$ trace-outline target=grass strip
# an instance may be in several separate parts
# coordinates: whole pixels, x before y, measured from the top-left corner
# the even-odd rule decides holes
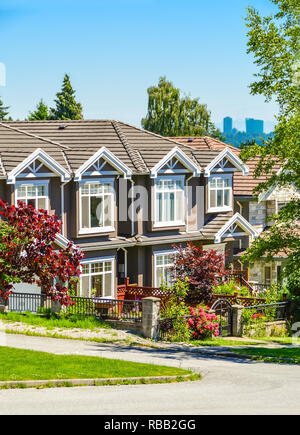
[[[232,349],[232,353],[233,352],[237,354],[250,356],[252,360],[268,362],[273,362],[291,364],[300,364],[300,347],[290,347],[288,348],[272,348],[274,349],[268,348],[252,348]]]
[[[47,380],[86,379],[142,377],[165,376],[176,376],[191,375],[193,372],[177,368],[125,361],[88,356],[66,355],[58,355],[42,352],[5,347],[0,347],[0,358],[1,362],[0,371],[0,381],[18,381],[22,382],[28,380]]]

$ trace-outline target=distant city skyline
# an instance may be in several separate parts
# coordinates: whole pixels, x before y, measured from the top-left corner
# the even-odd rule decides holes
[[[230,125],[231,127],[231,131],[235,129],[242,132],[253,133],[270,133],[274,131],[275,123],[276,122],[272,122],[259,119],[255,119],[250,117],[243,119],[235,120],[229,116],[225,116],[223,120],[222,126],[217,125],[220,130],[225,133],[230,133]],[[255,126],[257,127],[253,127],[253,123]],[[248,122],[248,128],[247,125],[247,120]]]

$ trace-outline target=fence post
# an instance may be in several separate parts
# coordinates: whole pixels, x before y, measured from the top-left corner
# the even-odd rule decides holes
[[[60,313],[62,307],[59,301],[52,301],[51,299],[51,312],[54,313]]]
[[[150,338],[156,340],[158,339],[159,335],[159,328],[160,306],[160,302],[161,302],[159,298],[149,297],[142,299],[142,322],[143,334],[146,338]]]
[[[242,313],[244,309],[244,306],[238,305],[233,305],[232,308],[232,335],[235,337],[241,337],[243,334]]]
[[[0,301],[0,312],[4,313],[8,313],[9,309],[9,303],[8,299],[1,298]]]

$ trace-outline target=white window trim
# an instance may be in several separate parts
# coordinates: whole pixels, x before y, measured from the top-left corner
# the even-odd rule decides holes
[[[46,209],[49,213],[49,180],[32,180],[28,181],[23,180],[25,181],[16,181],[15,186],[15,206],[17,206],[19,200],[21,201],[23,200],[18,198],[17,190],[19,187],[26,186],[45,186],[46,190],[45,199],[46,197]]]
[[[156,271],[157,267],[161,267],[163,266],[157,265],[157,257],[161,256],[174,255],[174,257],[177,251],[175,250],[162,250],[160,251],[155,251],[153,252],[154,258],[154,287],[158,287],[157,276]]]
[[[115,212],[116,196],[115,185],[114,187],[115,182],[115,178],[103,178],[99,179],[87,179],[79,181],[79,235],[90,234],[95,234],[111,232],[115,231],[115,225],[104,227],[86,228],[82,228],[82,195],[81,193],[82,185],[87,184],[99,184],[110,183],[112,186],[112,190],[113,192],[111,196],[112,198],[112,222],[115,223]]]
[[[233,197],[232,199],[233,193],[233,178],[232,174],[212,174],[208,179],[208,190],[207,188],[208,196],[208,206],[207,213],[212,213],[223,212],[232,211],[233,209]],[[231,185],[230,190],[231,191],[230,196],[230,204],[229,206],[217,207],[211,207],[210,202],[210,184],[211,180],[216,178],[228,179],[231,181]],[[216,189],[218,188],[212,190],[224,190],[224,188],[222,189]]]
[[[186,210],[186,206],[185,183],[185,176],[183,175],[180,176],[176,175],[170,175],[168,176],[160,176],[155,179],[154,184],[154,200],[153,198],[154,203],[153,212],[154,213],[153,220],[154,224],[153,227],[156,228],[172,227],[185,226],[186,224],[184,218],[185,220]],[[182,211],[183,220],[181,221],[171,221],[161,222],[157,221],[157,212],[158,212],[156,196],[159,191],[157,189],[157,184],[160,180],[167,181],[165,180],[170,180],[175,181],[179,180],[182,182],[183,190],[183,197],[182,201],[183,213]],[[175,212],[176,210],[176,200],[175,202]]]
[[[111,262],[112,264],[112,268],[111,272],[112,276],[111,285],[111,296],[107,296],[99,298],[98,299],[103,300],[114,299],[115,274],[115,261],[116,257],[114,256],[109,256],[105,257],[100,257],[91,259],[87,259],[81,260],[80,265],[82,271],[82,265],[88,264],[99,263]],[[80,295],[81,297],[82,283],[81,278],[87,276],[92,277],[90,276],[100,274],[102,273],[89,274],[91,273],[87,274],[81,274],[80,277]],[[89,297],[91,297],[91,287],[89,290]]]

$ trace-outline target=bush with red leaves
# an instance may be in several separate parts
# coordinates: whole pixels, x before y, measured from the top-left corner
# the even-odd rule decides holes
[[[52,300],[58,301],[63,305],[73,304],[68,294],[67,282],[72,278],[80,276],[80,261],[84,256],[80,249],[71,242],[66,248],[57,250],[55,246],[56,236],[60,231],[61,223],[56,216],[50,216],[46,210],[37,210],[19,201],[17,207],[8,204],[0,199],[1,214],[3,219],[0,224],[0,297],[7,299],[13,288],[14,283],[21,282],[39,285]]]

